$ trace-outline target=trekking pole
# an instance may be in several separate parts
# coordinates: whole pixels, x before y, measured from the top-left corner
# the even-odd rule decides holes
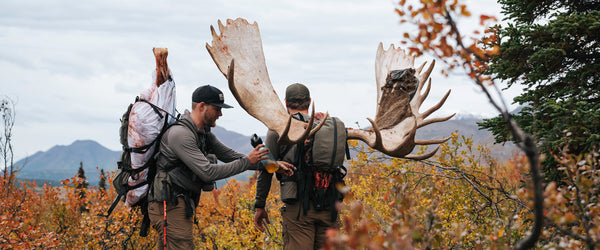
[[[166,209],[167,205],[166,204],[166,200],[164,200],[163,203],[163,245],[165,250],[167,249],[167,236],[166,238],[167,232],[167,222]]]
[[[163,242],[164,250],[167,250],[167,200],[167,191],[166,187],[167,183],[165,180],[162,181],[163,185],[163,230]]]

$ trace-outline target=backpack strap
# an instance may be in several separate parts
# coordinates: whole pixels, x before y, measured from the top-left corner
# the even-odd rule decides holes
[[[197,146],[205,156],[209,153],[206,146],[206,141],[201,139],[197,132],[195,128],[196,126],[189,121],[190,120],[182,119],[178,122],[182,125],[188,128],[194,134],[196,141]],[[198,201],[199,197],[192,197],[196,195],[194,195],[189,192],[185,192],[183,196],[185,204],[185,213],[188,218],[192,217],[196,206]]]
[[[197,132],[196,133],[195,125],[193,124],[191,124],[191,122],[185,119],[180,119],[177,123],[186,127],[194,134],[198,148],[206,155],[207,154],[206,146],[200,139]]]
[[[333,137],[336,138],[337,138],[338,134],[337,123],[335,118],[332,119],[333,123],[334,130],[333,133],[334,134]],[[336,155],[336,151],[334,151],[331,157],[330,165],[333,165],[335,161]],[[334,143],[333,148],[337,148],[337,139],[334,139],[333,141]],[[321,122],[325,122],[324,120]]]
[[[111,205],[106,214],[98,214],[99,216],[108,217],[109,217],[112,212],[115,208],[123,196],[124,197],[127,193],[129,191],[138,188],[146,184],[148,184],[148,180],[133,186],[128,186],[127,184],[125,190],[117,195],[117,196]],[[139,204],[143,205],[144,202],[139,202],[135,204]]]
[[[176,120],[180,120],[179,118],[179,114],[176,116],[172,114],[150,102],[144,99],[142,99],[138,96],[135,100],[136,104],[138,102],[143,102],[148,104],[160,118],[161,119],[165,118],[165,116],[170,116]],[[163,129],[160,134],[160,135],[155,138],[152,142],[146,145],[139,147],[125,147],[124,145],[124,150],[129,152],[140,153],[144,153],[158,141],[159,141],[162,134],[167,129]],[[166,128],[168,124],[169,119],[165,119],[163,126],[163,128]],[[164,116],[162,113],[163,111],[165,114]]]
[[[346,141],[345,145],[346,159],[348,160],[352,159],[351,158],[350,152],[347,140]],[[347,137],[347,132],[348,134],[347,127],[345,131],[346,135],[346,139]]]

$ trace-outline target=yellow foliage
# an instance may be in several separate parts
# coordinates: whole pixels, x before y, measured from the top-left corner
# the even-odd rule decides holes
[[[430,160],[416,161],[386,157],[354,141],[348,141],[357,156],[347,162],[348,168],[345,191],[345,199],[341,207],[342,229],[327,231],[326,249],[445,249],[449,248],[472,249],[500,249],[511,248],[529,232],[533,215],[531,210],[533,197],[530,185],[526,178],[527,158],[518,155],[506,162],[499,163],[490,156],[490,150],[483,146],[473,147],[473,140],[453,132],[449,142],[441,146],[437,154]],[[4,178],[0,178],[0,230],[0,249],[32,249],[36,248],[67,249],[155,249],[156,232],[152,229],[147,237],[139,237],[141,213],[120,203],[109,218],[97,215],[105,213],[116,196],[112,187],[105,191],[94,187],[78,189],[78,178],[67,179],[62,186],[37,188],[32,184],[24,183],[18,186]],[[202,193],[196,213],[195,240],[196,247],[202,249],[282,249],[282,227],[280,213],[279,186],[274,178],[267,206],[271,223],[263,234],[253,226],[255,185],[255,176],[244,182],[232,180],[215,191]],[[581,156],[562,155],[556,159],[563,164],[562,169],[568,177],[563,184],[550,183],[546,186],[544,206],[547,224],[539,244],[551,248],[581,248],[593,246],[600,240],[600,206],[598,200],[600,190],[600,177],[598,153]],[[425,152],[427,148],[421,147],[418,151]]]

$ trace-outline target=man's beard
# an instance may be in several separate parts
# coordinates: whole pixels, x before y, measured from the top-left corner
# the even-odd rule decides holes
[[[206,113],[204,117],[205,119],[204,118],[205,124],[205,126],[214,127],[216,126],[216,119],[210,119]]]

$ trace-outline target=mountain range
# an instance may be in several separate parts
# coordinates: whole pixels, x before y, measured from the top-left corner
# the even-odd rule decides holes
[[[108,149],[93,140],[78,140],[69,145],[57,145],[46,151],[41,151],[16,162],[15,166],[20,168],[17,179],[36,180],[38,184],[48,182],[55,184],[62,180],[68,179],[76,175],[80,165],[82,165],[89,183],[95,186],[99,180],[99,169],[104,169],[105,172],[117,170],[116,164],[122,152]],[[417,129],[416,139],[438,139],[447,137],[455,131],[467,137],[471,136],[475,145],[487,145],[491,150],[493,156],[500,160],[506,160],[518,151],[512,143],[500,144],[493,144],[493,136],[488,130],[479,130],[476,123],[480,118],[463,116],[441,123],[434,123]],[[217,126],[212,131],[224,144],[241,153],[247,153],[251,151],[250,136],[237,133]],[[248,176],[253,174],[253,171],[247,171],[234,177],[239,180],[247,180]],[[221,181],[219,186],[225,182]]]
[[[82,165],[88,182],[92,185],[96,185],[99,181],[100,169],[104,169],[105,172],[116,170],[121,151],[114,151],[107,148],[92,140],[78,140],[69,145],[58,145],[53,147],[46,151],[40,151],[28,157],[19,160],[13,164],[20,169],[17,178],[25,180],[36,180],[36,183],[41,184],[47,182],[51,184],[58,184],[61,180],[70,179],[76,175],[81,164]],[[216,127],[211,130],[222,142],[238,152],[247,153],[252,150],[250,143],[250,136],[246,136],[220,127]],[[235,179],[241,179],[245,180],[249,174],[242,174]]]

